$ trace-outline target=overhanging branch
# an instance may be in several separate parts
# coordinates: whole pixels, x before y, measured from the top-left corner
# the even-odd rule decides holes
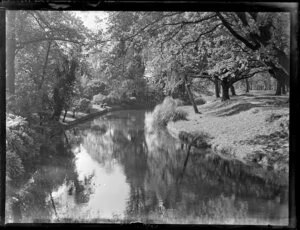
[[[233,36],[242,42],[249,48],[254,51],[260,48],[260,45],[258,44],[254,45],[252,44],[247,40],[239,34],[232,28],[227,20],[222,16],[220,12],[216,12],[217,15],[222,22],[223,24],[229,31]]]
[[[16,48],[19,48],[25,45],[38,42],[49,41],[62,41],[74,43],[79,44],[84,44],[84,43],[79,41],[66,39],[58,37],[42,37],[38,38],[35,38],[31,40],[25,41],[21,41],[17,42],[19,46]]]
[[[141,28],[135,33],[132,35],[125,38],[125,40],[131,39],[132,38],[136,36],[149,27],[153,25],[163,19],[163,18],[170,17],[174,16],[178,14],[181,14],[181,12],[177,13],[179,12],[171,14],[165,15],[164,15],[153,21],[145,26]]]
[[[199,34],[197,38],[195,39],[197,40],[191,41],[190,41],[186,43],[182,46],[181,50],[183,49],[187,46],[193,43],[195,43],[199,42],[200,38],[205,35],[211,33],[217,29],[221,24],[222,26],[222,23],[221,23],[219,24],[218,24],[212,28],[212,29]]]
[[[208,20],[217,16],[216,14],[211,14],[213,15],[210,15],[206,17],[193,21],[183,21],[172,23],[165,23],[162,25],[166,26],[173,25],[178,25],[183,24],[181,25],[195,24]]]
[[[259,70],[252,73],[246,74],[243,76],[239,78],[233,80],[232,83],[234,83],[241,80],[250,78],[259,73],[265,72],[269,70],[271,68],[265,68],[260,70]]]

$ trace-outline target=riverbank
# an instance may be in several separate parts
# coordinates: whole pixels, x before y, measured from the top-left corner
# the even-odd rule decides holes
[[[89,113],[85,112],[76,112],[76,116],[74,117],[73,118],[73,113],[72,111],[68,111],[66,115],[65,120],[66,121],[62,122],[63,118],[63,114],[60,119],[61,121],[60,123],[65,127],[70,127],[81,123],[94,118],[95,117],[99,116],[115,111],[128,110],[128,109],[132,110],[147,109],[152,109],[152,107],[144,106],[146,105],[131,103],[133,104],[107,106],[103,107],[102,106],[93,104],[92,107],[91,111]]]
[[[170,133],[177,138],[185,136],[204,136],[207,144],[217,153],[224,157],[238,159],[246,163],[256,163],[268,168],[271,168],[275,170],[288,172],[289,146],[289,103],[286,103],[288,96],[275,96],[267,92],[254,91],[249,94],[231,97],[231,100],[224,102],[218,100],[214,100],[197,107],[202,114],[195,114],[191,106],[180,106],[180,108],[188,113],[187,120],[183,120],[175,122],[170,122],[167,127]]]

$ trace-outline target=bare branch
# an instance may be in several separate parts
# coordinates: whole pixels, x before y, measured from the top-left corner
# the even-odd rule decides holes
[[[189,75],[189,77],[194,78],[200,78],[207,79],[211,79],[211,76],[207,74],[201,74],[203,73],[196,75]]]
[[[232,83],[234,83],[243,79],[247,79],[252,77],[256,74],[260,73],[265,72],[271,69],[270,67],[262,69],[256,71],[252,73],[245,74],[243,77],[238,77],[240,78],[233,79]],[[251,71],[250,69],[249,71]]]
[[[44,31],[45,37],[42,37],[34,39],[29,41],[19,42],[19,44],[24,45],[37,42],[46,41],[54,41],[55,43],[56,46],[59,47],[57,43],[55,41],[62,41],[69,42],[82,45],[86,45],[85,44],[84,42],[72,39],[64,38],[64,37],[60,32],[59,30],[55,29],[52,28],[49,23],[44,16],[37,11],[33,12],[35,13],[30,12],[30,14],[36,21],[39,25]],[[61,37],[53,36],[53,34],[52,34],[54,30]],[[46,33],[46,29],[48,29],[51,31],[47,32]],[[41,24],[43,23],[44,25]]]
[[[72,40],[62,38],[58,37],[42,37],[38,38],[35,38],[31,40],[27,41],[20,41],[18,42],[19,46],[20,47],[16,47],[19,48],[25,45],[32,43],[47,41],[62,41],[74,43],[79,44],[84,44],[83,42]]]
[[[177,29],[177,32],[175,28],[171,33],[170,32],[171,36],[165,39],[162,43],[163,44],[168,41],[173,39],[180,31],[182,27],[180,26],[178,30]],[[175,30],[175,34],[174,32]]]
[[[199,35],[196,40],[187,42],[188,43],[185,43],[181,49],[183,49],[187,46],[193,43],[195,43],[199,42],[199,41],[201,37],[214,31],[221,25],[224,25],[221,23],[219,24],[218,24],[210,30],[204,32],[199,34]]]
[[[183,21],[172,23],[164,23],[163,26],[176,25],[178,25],[183,24],[181,25],[195,24],[208,20],[217,16],[216,14],[212,14],[212,15],[206,17],[193,21]]]
[[[136,36],[149,27],[158,22],[164,18],[171,17],[182,13],[183,12],[179,12],[175,13],[166,15],[164,15],[161,17],[153,21],[140,29],[135,33],[132,35],[124,39],[126,40],[130,39]]]

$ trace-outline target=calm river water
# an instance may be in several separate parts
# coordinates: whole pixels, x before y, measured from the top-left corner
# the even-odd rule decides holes
[[[187,148],[180,141],[175,139],[165,130],[152,129],[150,122],[151,114],[141,110],[132,110],[112,113],[81,125],[66,133],[70,147],[68,151],[62,146],[55,146],[62,149],[60,154],[48,157],[46,161],[41,161],[36,171],[27,182],[22,184],[21,188],[17,186],[7,186],[6,222],[81,222],[85,223],[122,222],[128,222],[190,224],[260,224],[283,225],[288,224],[288,188],[286,178],[282,179],[260,169],[255,170],[238,162],[225,160],[207,150],[192,149],[187,160]]]

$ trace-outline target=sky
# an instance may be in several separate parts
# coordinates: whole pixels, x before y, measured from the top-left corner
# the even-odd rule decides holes
[[[107,26],[106,27],[106,22],[105,22],[108,16],[108,13],[104,11],[73,11],[75,15],[81,18],[84,23],[85,26],[95,32],[99,29],[99,23],[96,23],[96,17],[97,17],[104,20],[102,21],[104,22],[100,23],[100,27],[105,30]]]

